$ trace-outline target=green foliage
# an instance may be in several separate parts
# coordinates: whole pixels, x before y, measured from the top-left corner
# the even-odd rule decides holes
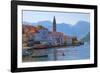
[[[65,40],[64,45],[67,45],[67,41],[66,42]]]
[[[78,42],[77,37],[73,37],[72,40],[72,44],[77,44]]]
[[[73,40],[77,40],[77,37],[74,36],[72,39]]]
[[[41,25],[37,25],[38,28],[42,29],[45,28]]]

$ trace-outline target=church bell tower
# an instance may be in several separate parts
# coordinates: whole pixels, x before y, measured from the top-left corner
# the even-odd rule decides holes
[[[56,20],[54,15],[53,22],[53,32],[56,32]]]

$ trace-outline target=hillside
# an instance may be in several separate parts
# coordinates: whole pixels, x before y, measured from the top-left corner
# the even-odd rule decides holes
[[[58,32],[62,32],[67,35],[71,36],[75,36],[79,38],[85,37],[83,36],[88,33],[90,30],[90,24],[88,22],[84,21],[80,21],[78,22],[74,25],[72,26],[71,24],[63,23],[57,24],[57,29],[56,27],[57,31]],[[52,31],[52,25],[53,27],[52,22],[48,21],[40,21],[36,23],[31,23],[33,26],[40,25],[44,26],[46,28],[50,31]]]
[[[89,32],[86,36],[81,39],[82,42],[89,42],[90,40],[90,34]]]

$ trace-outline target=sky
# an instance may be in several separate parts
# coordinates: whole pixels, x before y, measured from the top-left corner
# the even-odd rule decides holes
[[[44,11],[31,11],[27,10],[29,11],[25,10],[23,11],[22,12],[23,18],[23,22],[36,23],[40,21],[49,21],[53,22],[54,15],[56,19],[56,23],[64,23],[72,25],[74,25],[79,21],[83,21],[90,22],[90,14],[88,13],[83,13],[69,12],[55,12],[51,11],[53,12],[48,11],[50,12]]]

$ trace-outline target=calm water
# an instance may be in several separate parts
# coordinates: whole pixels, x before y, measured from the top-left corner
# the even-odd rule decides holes
[[[73,46],[65,48],[54,48],[44,49],[36,50],[32,50],[33,52],[31,56],[23,57],[23,61],[26,62],[34,61],[32,62],[37,61],[47,61],[62,60],[74,60],[85,59],[89,59],[90,57],[90,47],[89,43],[85,43],[84,45],[77,46]]]

